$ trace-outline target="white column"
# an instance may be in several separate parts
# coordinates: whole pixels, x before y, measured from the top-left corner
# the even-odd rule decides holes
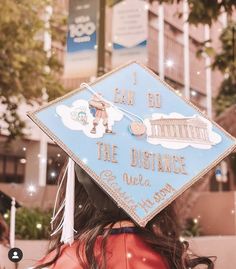
[[[206,77],[206,98],[207,114],[209,118],[212,118],[212,85],[211,68],[211,60],[209,56],[207,55],[205,55],[205,59]],[[204,28],[204,37],[205,41],[210,39],[210,29],[209,25],[205,25]]]
[[[183,3],[183,36],[184,54],[184,92],[185,98],[190,99],[190,75],[189,56],[189,30],[188,15],[189,11],[188,8],[188,4],[187,0],[184,0]]]
[[[47,167],[47,140],[45,134],[42,134],[40,138],[39,153],[39,167],[38,184],[40,186],[46,186]]]
[[[50,31],[50,19],[52,15],[53,11],[52,6],[48,5],[47,7],[46,5],[44,17],[46,31],[45,29],[44,34],[44,50],[47,54],[47,57],[50,57],[51,55],[52,39]]]
[[[39,186],[45,186],[46,184],[47,162],[47,144],[46,137],[43,133],[39,141],[31,141],[27,147],[26,152],[26,162],[25,179],[25,183],[28,187],[30,185]]]
[[[40,137],[39,146],[39,162],[38,185],[41,186],[46,186],[47,166],[47,139],[44,133],[42,132]],[[46,31],[45,29],[44,34],[44,50],[47,54],[47,58],[51,57],[52,41],[52,39],[50,31],[50,19],[52,15],[53,11],[53,10],[52,6],[48,5],[47,7],[46,5],[44,17]],[[46,103],[48,99],[47,89],[44,88],[42,91],[42,98],[44,103]]]
[[[15,247],[15,222],[16,210],[15,203],[16,205],[15,199],[16,198],[12,197],[11,207],[10,216],[10,247],[13,248]]]
[[[162,4],[160,4],[158,10],[158,31],[159,29],[158,36],[158,42],[159,62],[159,75],[162,80],[164,80],[164,8]]]

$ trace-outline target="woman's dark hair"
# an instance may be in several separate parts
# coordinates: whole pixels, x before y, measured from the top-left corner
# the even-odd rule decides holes
[[[99,210],[89,198],[82,184],[76,179],[75,190],[75,210],[74,219],[75,229],[77,232],[75,235],[75,239],[78,243],[77,250],[77,255],[78,261],[83,269],[106,269],[106,255],[105,250],[107,240],[111,232],[112,225],[121,220],[131,220],[122,209],[116,210],[114,212],[103,210]],[[179,239],[179,226],[177,221],[173,202],[158,214],[147,224],[145,228],[137,227],[138,235],[153,249],[165,258],[168,264],[170,269],[186,269],[193,268],[200,264],[206,264],[208,269],[213,269],[214,265],[211,259],[207,257],[199,257],[190,253],[188,249],[189,246],[187,242],[181,242]],[[35,267],[35,269],[43,268],[54,264],[59,257],[61,253],[60,249],[63,244],[60,242],[61,232],[52,237],[50,245],[49,253],[54,250],[55,254],[51,261],[39,266]],[[95,244],[97,237],[102,234],[103,236],[101,247],[101,260],[98,261],[94,253]],[[63,182],[59,197],[59,202],[56,208],[60,208],[61,204],[64,200],[66,183]],[[57,219],[55,226],[59,225],[63,212],[61,212]],[[81,255],[82,253],[86,255]]]
[[[0,215],[0,244],[5,245],[5,246],[9,245],[9,230],[7,224],[1,214]]]

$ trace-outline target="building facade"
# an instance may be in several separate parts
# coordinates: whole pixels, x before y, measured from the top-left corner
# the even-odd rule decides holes
[[[157,2],[153,1],[149,6],[148,15],[148,43],[147,47],[148,53],[147,66],[164,79],[181,95],[189,95],[188,98],[205,113],[211,113],[211,106],[210,99],[216,96],[222,77],[218,71],[211,71],[209,65],[211,62],[208,57],[197,58],[196,54],[201,43],[210,38],[212,41],[212,46],[217,49],[219,48],[218,38],[223,28],[226,24],[225,15],[209,29],[201,25],[197,27],[186,24],[184,20],[187,16],[179,17],[178,12],[186,12],[186,7],[185,3],[160,6]],[[57,177],[61,170],[66,159],[66,154],[44,135],[25,115],[27,110],[33,109],[22,104],[21,112],[27,123],[27,128],[28,132],[24,140],[17,140],[7,144],[7,134],[0,135],[0,185],[5,185],[10,183],[23,184],[32,188],[32,186],[45,186],[49,184],[55,184]],[[111,70],[112,49],[111,44],[112,14],[112,8],[107,8],[106,15],[106,71]],[[89,77],[79,78],[68,78],[64,76],[62,82],[66,88],[72,89],[78,87],[81,82],[87,82],[94,78]],[[58,44],[53,44],[52,50],[57,54],[63,64],[66,48]],[[68,1],[60,1],[59,9],[68,10]]]

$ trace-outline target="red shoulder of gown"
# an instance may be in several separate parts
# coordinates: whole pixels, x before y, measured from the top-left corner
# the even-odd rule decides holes
[[[110,235],[107,242],[106,255],[107,269],[149,269],[153,268],[158,269],[169,269],[168,265],[165,259],[159,254],[155,251],[150,248],[137,234],[129,233],[124,233],[120,234]],[[76,254],[77,243],[76,242],[71,246],[63,246],[61,249],[61,254],[57,261],[52,265],[51,265],[50,269],[83,269],[79,263]],[[55,253],[53,251],[49,254],[39,262],[40,265],[49,261],[54,257]],[[95,254],[98,258],[100,250],[99,246],[102,239],[101,235],[97,240],[95,247]]]

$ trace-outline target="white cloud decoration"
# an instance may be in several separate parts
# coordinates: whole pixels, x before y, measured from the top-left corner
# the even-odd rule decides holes
[[[147,129],[147,142],[154,145],[160,145],[165,148],[172,149],[182,149],[190,146],[194,148],[203,149],[209,149],[213,146],[221,142],[222,140],[221,136],[217,133],[213,131],[213,127],[211,122],[205,118],[199,115],[194,115],[191,117],[186,117],[178,113],[163,114],[159,113],[153,113],[151,117],[144,120],[144,123]],[[207,142],[205,141],[200,141],[200,139],[193,139],[189,137],[185,139],[179,139],[178,136],[172,136],[173,129],[167,131],[167,129],[157,130],[158,135],[156,136],[153,135],[153,129],[150,121],[154,120],[162,120],[168,122],[171,120],[178,122],[181,118],[182,119],[187,122],[192,121],[197,121],[202,124],[206,127],[206,131],[208,138]],[[163,130],[172,134],[166,137],[158,134],[164,131]],[[185,126],[184,126],[186,128],[190,128]],[[190,132],[190,129],[187,131]],[[163,127],[166,128],[168,127]]]
[[[91,138],[98,138],[102,137],[105,133],[105,127],[103,124],[102,120],[100,120],[96,128],[96,133],[91,133],[93,126],[94,116],[90,110],[88,101],[80,99],[73,102],[72,106],[60,105],[56,106],[56,113],[60,116],[63,123],[66,127],[72,130],[82,131],[87,136]],[[120,121],[123,117],[123,113],[117,109],[111,107],[107,107],[106,111],[108,115],[108,125],[110,130],[116,121]]]

